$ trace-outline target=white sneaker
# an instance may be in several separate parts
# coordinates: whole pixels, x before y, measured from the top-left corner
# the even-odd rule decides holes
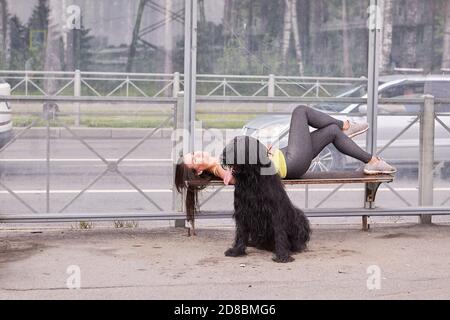
[[[369,163],[364,166],[364,173],[371,175],[380,174],[392,174],[398,171],[395,167],[394,167],[385,162],[385,160],[380,157],[375,157],[379,160],[377,162],[373,164],[369,164]]]
[[[349,128],[343,131],[348,137],[352,138],[365,132],[368,131],[369,127],[368,123],[359,123],[351,121],[348,121],[349,125]]]

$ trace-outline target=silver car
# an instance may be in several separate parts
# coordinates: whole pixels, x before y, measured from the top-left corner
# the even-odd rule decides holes
[[[0,149],[11,139],[12,135],[12,131],[11,110],[10,105],[5,101],[0,101]],[[0,82],[0,95],[5,95],[5,96],[10,94],[10,87],[8,83]]]
[[[430,94],[438,98],[450,98],[450,76],[435,75],[427,76],[395,75],[381,77],[378,92],[380,98],[414,98],[421,97],[425,94]],[[378,114],[377,143],[379,149],[388,143],[391,139],[397,135],[416,118],[421,109],[421,104],[378,104]],[[279,148],[286,147],[288,140],[288,134],[291,115],[268,115],[253,119],[244,126],[243,134],[252,136],[267,144],[279,143]],[[380,155],[397,166],[417,167],[419,156],[418,152],[419,136],[419,120],[405,132]],[[325,171],[357,166],[357,160],[343,155],[330,144],[323,151],[312,163],[310,171]],[[365,122],[367,106],[363,104],[333,103],[320,103],[310,106],[327,113],[333,113],[333,117],[343,120],[348,119],[359,122]],[[450,176],[450,133],[440,124],[436,122],[435,139],[435,158],[441,167],[441,173],[444,178]],[[340,97],[356,97],[367,98],[366,85],[360,85],[335,96]],[[440,105],[436,104],[435,108],[444,124],[450,128],[450,105]],[[365,134],[355,138],[356,143],[365,149],[366,139]],[[310,128],[311,132],[316,128]]]

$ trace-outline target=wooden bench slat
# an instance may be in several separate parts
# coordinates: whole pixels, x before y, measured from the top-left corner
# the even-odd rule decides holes
[[[285,185],[312,184],[355,183],[388,183],[393,181],[394,176],[385,174],[375,175],[368,175],[361,171],[343,171],[335,172],[329,171],[331,172],[309,172],[305,174],[302,178],[298,179],[284,179],[282,180]],[[211,181],[211,184],[216,185],[223,185],[223,181],[219,179],[215,179]]]

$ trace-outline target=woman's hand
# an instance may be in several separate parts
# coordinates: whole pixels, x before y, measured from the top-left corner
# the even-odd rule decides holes
[[[212,173],[217,177],[221,178],[224,182],[225,185],[234,184],[235,182],[234,178],[232,174],[232,170],[226,169],[224,169],[221,165],[217,163],[211,170]]]
[[[224,170],[223,179],[225,185],[229,185],[233,178],[232,171],[230,170]]]

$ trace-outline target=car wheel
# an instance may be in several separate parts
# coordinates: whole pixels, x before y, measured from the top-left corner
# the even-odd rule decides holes
[[[445,163],[441,169],[441,175],[440,173],[441,179],[446,179],[450,178],[450,163]]]
[[[7,131],[5,132],[0,132],[0,149],[4,147],[12,138],[13,136],[12,131]]]
[[[345,164],[345,160],[344,156],[337,151],[334,147],[326,146],[317,157],[313,159],[309,169],[310,172],[323,172],[330,171],[339,170],[343,169]]]

